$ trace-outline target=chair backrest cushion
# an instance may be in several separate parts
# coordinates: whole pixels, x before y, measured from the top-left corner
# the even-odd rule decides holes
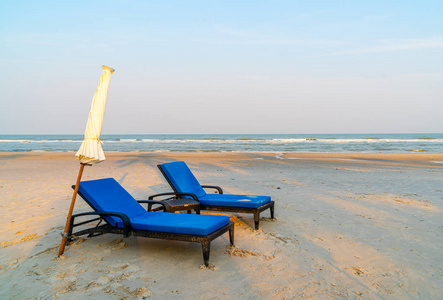
[[[87,181],[82,181],[79,186],[79,194],[97,211],[103,211],[124,213],[130,218],[144,213],[147,211],[113,178],[102,179]],[[121,219],[117,217],[105,217],[105,220],[113,226]]]
[[[175,162],[165,163],[159,166],[163,173],[167,178],[172,187],[176,192],[191,193],[195,194],[198,197],[202,197],[207,194],[203,189],[200,184],[184,161],[179,161]]]

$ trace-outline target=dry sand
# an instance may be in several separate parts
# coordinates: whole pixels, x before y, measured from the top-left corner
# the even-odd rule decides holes
[[[209,153],[108,153],[105,162],[85,169],[83,180],[114,177],[137,199],[146,199],[148,195],[169,191],[169,187],[157,169],[155,164],[177,160],[185,160],[203,184],[221,185],[227,193],[261,194],[272,196],[276,203],[276,221],[268,220],[269,212],[264,212],[260,230],[253,230],[252,215],[228,214],[236,225],[236,248],[230,249],[227,235],[217,239],[211,245],[211,269],[201,268],[202,256],[200,244],[119,236],[108,234],[88,239],[79,239],[67,247],[63,258],[56,258],[72,193],[70,186],[75,183],[79,165],[72,153],[0,153],[0,299],[76,299],[88,296],[92,299],[323,299],[443,299],[443,154],[341,154],[313,153],[309,154]],[[75,213],[90,210],[81,199],[77,199]]]

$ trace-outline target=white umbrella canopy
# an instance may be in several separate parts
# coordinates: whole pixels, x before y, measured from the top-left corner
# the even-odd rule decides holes
[[[107,66],[102,66],[103,71],[93,99],[85,132],[84,139],[76,155],[82,164],[93,164],[105,160],[105,156],[101,144],[100,137],[103,121],[111,75],[115,70]]]

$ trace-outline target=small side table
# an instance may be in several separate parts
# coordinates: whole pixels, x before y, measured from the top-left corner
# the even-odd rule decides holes
[[[179,211],[186,210],[189,215],[193,209],[198,214],[200,214],[200,205],[198,201],[196,196],[192,194],[182,193],[163,193],[149,196],[148,200],[153,200],[155,197],[172,195],[174,196],[165,199],[157,200],[157,201],[161,202],[163,207],[152,208],[153,203],[148,203],[148,212],[158,211],[162,209],[166,212],[174,212]],[[193,198],[182,198],[182,196],[188,196]]]

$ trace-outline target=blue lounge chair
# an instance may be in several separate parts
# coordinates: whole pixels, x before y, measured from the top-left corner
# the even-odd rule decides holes
[[[255,229],[259,229],[260,212],[270,208],[271,218],[274,218],[274,203],[269,196],[238,195],[230,194],[223,194],[223,190],[217,186],[200,185],[200,184],[186,164],[182,161],[160,164],[158,167],[175,193],[166,193],[150,196],[149,199],[153,200],[156,196],[175,195],[179,198],[185,197],[192,198],[200,203],[200,210],[222,211],[246,213],[253,213],[255,225]],[[211,188],[216,189],[218,193],[214,194],[207,194],[203,188]],[[167,203],[169,199],[163,201]]]
[[[68,240],[72,240],[72,237],[86,234],[90,237],[105,233],[123,234],[124,238],[133,235],[138,236],[171,240],[198,242],[202,244],[204,263],[207,267],[209,263],[210,247],[211,241],[229,231],[231,246],[234,242],[234,226],[229,217],[223,216],[188,214],[178,214],[166,212],[147,212],[139,203],[154,203],[163,205],[157,201],[145,200],[136,200],[116,181],[111,178],[80,182],[78,193],[91,207],[95,212],[80,213],[72,216],[70,227],[68,234]],[[95,221],[99,221],[96,227],[84,229],[73,233],[75,227],[89,223]],[[79,217],[96,215],[100,217],[74,224],[74,220]],[[104,219],[105,224],[100,225]]]

